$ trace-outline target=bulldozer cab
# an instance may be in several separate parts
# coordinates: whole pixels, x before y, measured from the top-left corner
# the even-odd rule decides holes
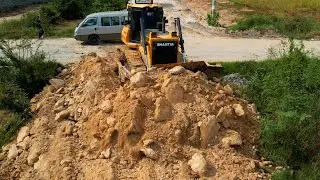
[[[130,27],[131,32],[130,38],[130,42],[134,43],[139,42],[140,42],[141,38],[140,35],[141,29],[140,18],[144,19],[144,26],[146,31],[151,32],[161,32],[163,24],[163,9],[162,5],[156,4],[149,4],[143,3],[141,4],[138,3],[134,4],[128,4],[128,24]]]

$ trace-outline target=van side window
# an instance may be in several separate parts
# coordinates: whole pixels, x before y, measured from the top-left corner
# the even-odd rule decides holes
[[[86,22],[81,26],[83,27],[92,26],[96,26],[97,24],[97,18],[90,18],[86,20]]]
[[[119,17],[111,17],[112,25],[112,26],[116,26],[120,25]]]
[[[111,24],[110,17],[102,17],[101,20],[101,25],[104,26],[111,26]]]

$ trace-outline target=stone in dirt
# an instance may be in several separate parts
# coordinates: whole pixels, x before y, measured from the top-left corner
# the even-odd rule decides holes
[[[114,127],[116,123],[116,119],[113,117],[108,117],[107,119],[107,123],[110,127]]]
[[[231,87],[229,85],[225,85],[227,86],[224,86],[224,90],[225,94],[229,95],[233,95],[233,91]]]
[[[102,102],[100,106],[100,109],[107,113],[111,112],[113,109],[113,108],[112,104],[110,100],[105,100],[107,101]]]
[[[66,136],[69,136],[73,134],[73,130],[75,126],[75,123],[70,121],[66,122],[66,123],[64,127],[63,126],[63,131]]]
[[[55,119],[55,121],[59,121],[58,122],[68,118],[70,114],[70,111],[69,110],[66,110],[62,111],[60,113],[56,114]]]
[[[244,110],[241,104],[235,104],[231,107],[233,107],[235,114],[239,117],[246,115],[245,114]]]
[[[64,106],[65,102],[65,98],[62,98],[58,100],[55,105],[54,108],[55,109],[59,108]]]
[[[8,159],[13,159],[18,156],[18,150],[16,145],[14,144],[10,146],[12,147],[9,149],[8,155]]]
[[[152,149],[150,148],[143,148],[139,150],[147,157],[151,159],[155,160],[159,158],[158,154]]]
[[[149,80],[149,78],[145,72],[139,72],[137,73],[130,78],[130,85],[137,88],[146,86]]]
[[[28,165],[33,166],[35,162],[36,163],[39,160],[40,150],[38,146],[36,145],[38,144],[34,144],[30,149],[29,155],[28,155],[27,159]]]
[[[257,108],[255,104],[248,104],[248,106],[247,106],[249,110],[255,114],[257,114]]]
[[[201,146],[204,148],[207,147],[208,144],[211,139],[216,136],[220,128],[220,126],[215,116],[213,115],[214,116],[209,116],[200,123],[201,142]]]
[[[180,84],[176,83],[170,83],[166,89],[165,87],[165,94],[167,99],[172,103],[178,103],[183,101],[184,95],[184,89]]]
[[[135,95],[140,102],[145,106],[150,109],[153,109],[154,105],[152,99],[147,98],[145,95],[141,94],[136,94],[138,95]]]
[[[21,128],[17,137],[17,143],[19,143],[23,141],[25,137],[29,136],[30,130],[30,128],[26,126]]]
[[[69,166],[72,162],[72,160],[70,159],[64,159],[60,161],[60,165],[64,167]]]
[[[222,122],[223,126],[223,127],[228,128],[230,127],[230,123],[228,119],[226,119]]]
[[[17,146],[22,148],[23,150],[27,150],[29,148],[31,141],[31,140],[30,136],[26,136],[28,137],[25,137],[23,141],[17,144]]]
[[[105,151],[101,152],[101,154],[104,158],[109,159],[111,156],[111,152],[112,154],[111,149],[112,148],[109,148]]]
[[[61,79],[50,79],[49,82],[54,88],[54,89],[58,89],[62,87],[63,85],[64,87],[65,81]]]
[[[147,139],[143,141],[143,145],[146,147],[156,142],[152,139]]]
[[[204,175],[206,173],[207,169],[207,162],[203,155],[199,153],[195,153],[192,157],[188,162],[188,164],[194,172],[199,174],[200,175]]]
[[[174,75],[177,75],[182,73],[185,72],[185,68],[181,66],[175,66],[175,67],[169,70],[169,74],[170,73]]]
[[[226,113],[224,107],[221,107],[216,117],[218,121],[219,122],[223,122],[226,118]]]
[[[156,108],[155,111],[155,116],[154,120],[157,121],[161,121],[170,120],[172,117],[172,106],[168,100],[165,98],[161,97],[157,99],[155,103]]]
[[[6,155],[4,152],[2,153],[0,153],[0,161],[3,161],[5,159]]]
[[[243,142],[240,134],[237,132],[233,130],[228,130],[225,137],[222,140],[223,145],[226,146],[238,146],[242,145]]]

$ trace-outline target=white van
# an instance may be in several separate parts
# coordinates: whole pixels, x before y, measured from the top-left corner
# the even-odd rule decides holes
[[[91,14],[86,17],[78,26],[75,30],[74,35],[74,37],[76,40],[88,42],[91,44],[99,44],[100,40],[120,40],[121,38],[121,34],[125,21],[128,17],[128,13],[127,9],[122,11],[104,12]]]

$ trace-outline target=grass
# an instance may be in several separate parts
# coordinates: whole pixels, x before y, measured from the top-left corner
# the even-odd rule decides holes
[[[54,0],[50,2],[41,6],[40,9],[26,14],[21,19],[15,20],[11,20],[4,22],[0,24],[0,39],[9,39],[32,38],[37,38],[37,30],[35,24],[37,16],[40,15],[41,19],[41,23],[45,32],[45,37],[52,37],[56,38],[63,37],[73,37],[74,30],[80,21],[88,14],[96,12],[105,11],[113,11],[123,9],[126,7],[126,0]]]
[[[318,171],[320,162],[319,159],[320,155],[318,150],[320,145],[319,123],[320,113],[320,76],[320,57],[309,56],[310,52],[305,52],[303,46],[297,46],[292,43],[288,47],[289,49],[281,54],[278,58],[259,62],[246,62],[224,63],[224,74],[239,73],[250,80],[248,87],[243,90],[242,94],[256,104],[261,115],[262,128],[260,152],[260,155],[265,157],[279,165],[288,166],[293,170],[292,174],[287,171],[274,174],[274,179],[319,179],[320,175]]]
[[[267,15],[275,15],[283,17],[287,16],[288,17],[292,17],[310,16],[315,17],[316,20],[320,20],[320,11],[319,13],[320,5],[320,1],[316,0],[231,0],[236,4],[245,6],[258,12],[262,12],[266,14]]]
[[[74,31],[77,26],[81,21],[82,20],[74,20],[70,21],[66,21],[62,22],[55,26],[51,27],[51,29],[46,33],[46,37],[58,38],[61,37],[73,37],[74,33]]]
[[[249,0],[231,0],[239,7],[247,7],[253,11],[245,12],[239,11],[243,18],[238,19],[237,24],[231,27],[232,30],[238,30],[242,31],[251,29],[255,29],[259,31],[264,31],[269,29],[273,29],[279,33],[288,37],[300,39],[309,39],[316,36],[320,36],[320,1],[316,0]]]
[[[207,21],[208,25],[212,26],[217,27],[221,26],[218,21],[219,21],[220,14],[216,12],[213,14],[211,13],[207,15]]]
[[[238,20],[237,24],[231,27],[232,31],[238,30],[242,31],[251,29],[255,29],[261,31],[272,29],[279,33],[288,37],[299,39],[309,39],[318,34],[320,34],[320,23],[316,22],[313,18],[307,17],[298,17],[293,19],[291,18],[283,18],[275,16],[255,15],[251,15],[243,19]]]
[[[38,51],[38,48],[30,48],[35,45],[29,40],[23,40],[16,46],[12,46],[12,43],[0,39],[0,48],[3,52],[5,56],[0,58],[0,117],[1,120],[0,125],[0,146],[2,146],[12,138],[22,125],[32,118],[29,108],[29,99],[42,90],[42,89],[48,82],[48,80],[58,74],[57,69],[58,67],[62,67],[62,65],[53,61],[46,59],[46,54],[42,51]]]
[[[0,28],[0,39],[10,39],[31,38],[37,38],[37,30],[34,25],[38,12],[31,12],[33,13],[28,13],[20,19],[16,20],[12,20],[1,23]],[[44,24],[45,36],[46,37],[73,37],[73,34],[74,30],[80,21],[78,20],[74,20],[70,21],[61,21],[54,25],[48,24]]]

